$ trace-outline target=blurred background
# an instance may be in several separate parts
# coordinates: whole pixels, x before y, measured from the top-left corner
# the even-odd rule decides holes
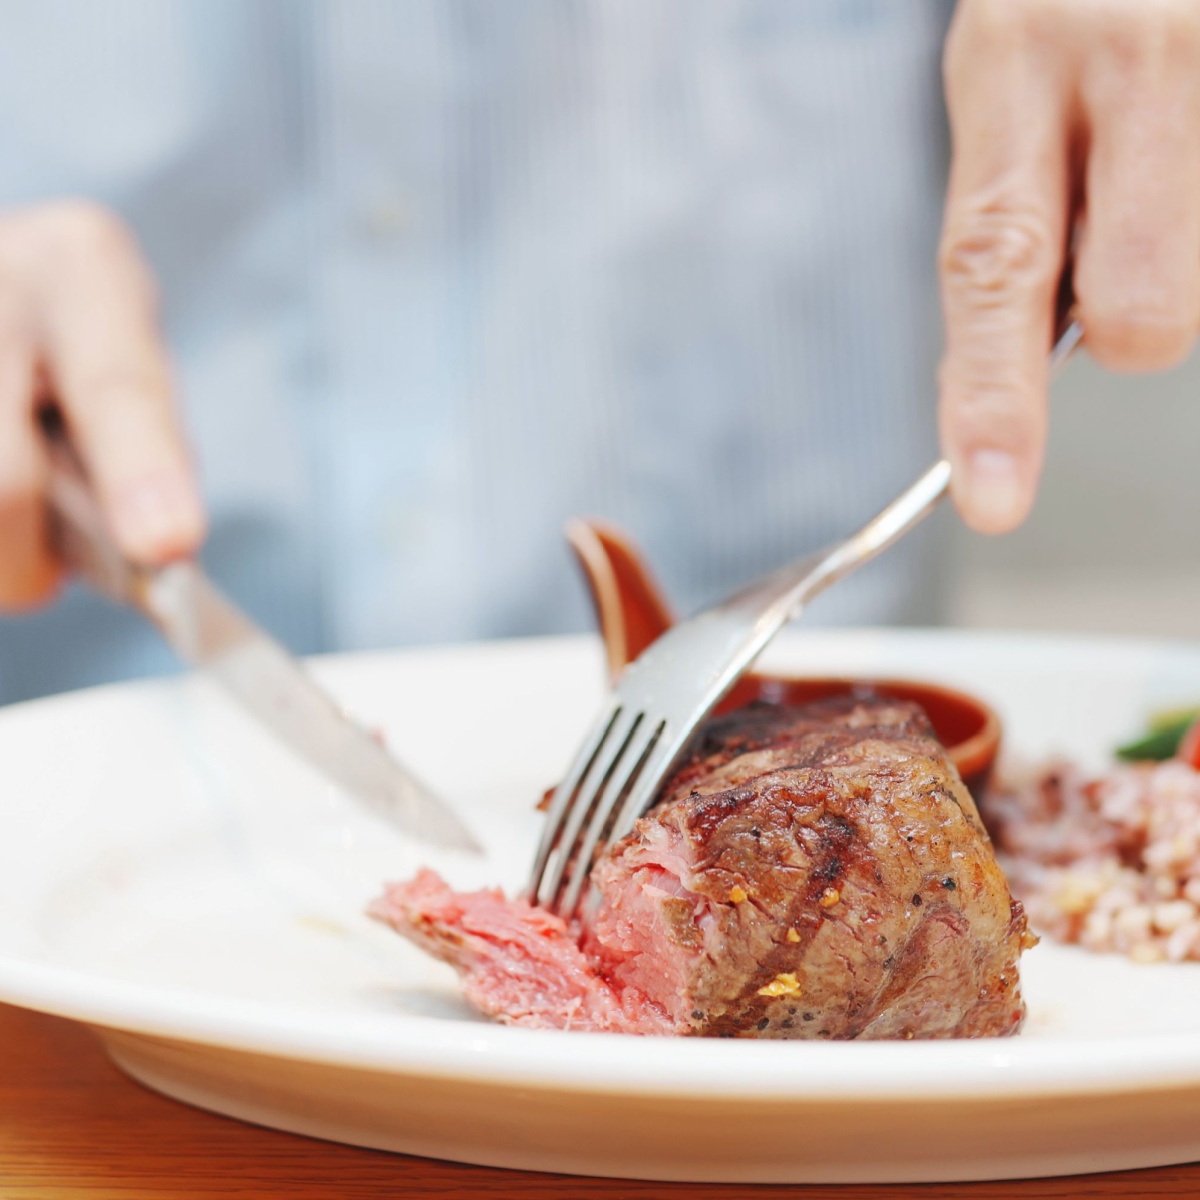
[[[946,620],[953,625],[1191,637],[1200,636],[1200,539],[1196,526],[1200,497],[1196,452],[1200,444],[1200,355],[1170,373],[1149,377],[1124,377],[1103,372],[1081,354],[1055,386],[1048,455],[1042,488],[1034,515],[1020,531],[1000,539],[977,537],[953,521],[948,533],[955,547],[948,567]]]
[[[938,325],[935,261],[948,148],[938,69],[950,2],[906,6],[875,0],[642,0],[638,5],[480,0],[108,0],[0,1],[0,220],[59,196],[82,196],[110,208],[132,228],[160,285],[163,322],[210,511],[206,565],[238,602],[300,654],[577,631],[593,624],[561,531],[571,515],[604,516],[633,534],[682,611],[694,611],[782,563],[847,535],[933,461]],[[1200,636],[1200,564],[1191,553],[1200,405],[1200,361],[1156,379],[1106,377],[1080,355],[1057,386],[1043,491],[1032,520],[1007,539],[972,537],[949,512],[813,605],[808,623],[923,624]],[[77,588],[53,608],[0,621],[0,702],[177,667],[148,625]]]

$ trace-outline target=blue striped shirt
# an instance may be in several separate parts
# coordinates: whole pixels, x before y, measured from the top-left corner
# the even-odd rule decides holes
[[[214,520],[206,557],[217,579],[299,652],[587,628],[589,613],[559,531],[570,514],[605,515],[635,534],[684,611],[846,532],[919,472],[932,454],[936,339],[933,262],[945,157],[937,69],[946,5],[882,0],[129,0],[0,0],[0,202],[12,205],[70,192],[107,201],[135,227],[162,282],[166,326]],[[76,591],[52,611],[0,623],[0,700],[167,667],[170,659],[136,620]],[[930,617],[936,596],[936,536],[901,548],[827,598],[814,617],[841,623]]]

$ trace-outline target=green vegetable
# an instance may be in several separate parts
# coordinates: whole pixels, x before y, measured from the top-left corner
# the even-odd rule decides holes
[[[1168,712],[1157,713],[1150,719],[1149,731],[1138,739],[1121,746],[1116,751],[1117,758],[1127,761],[1164,761],[1175,756],[1186,732],[1200,714],[1200,709],[1178,709]]]

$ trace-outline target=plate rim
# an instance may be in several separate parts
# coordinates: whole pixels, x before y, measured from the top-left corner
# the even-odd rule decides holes
[[[629,1093],[676,1098],[716,1092],[728,1099],[829,1100],[1044,1097],[1200,1086],[1200,1034],[1163,1033],[1117,1038],[1024,1039],[1014,1038],[825,1042],[685,1038],[524,1029],[438,1017],[355,1015],[333,1027],[321,1010],[288,1010],[257,999],[226,999],[178,989],[131,983],[62,968],[0,962],[0,1001],[148,1038],[392,1074],[590,1093]],[[609,1054],[614,1038],[639,1044],[637,1056]],[[543,1053],[564,1037],[571,1037],[572,1054]],[[702,1057],[693,1052],[697,1040],[705,1046]]]

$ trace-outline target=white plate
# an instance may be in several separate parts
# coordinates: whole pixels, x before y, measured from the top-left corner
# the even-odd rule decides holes
[[[383,725],[393,745],[476,825],[490,850],[486,863],[418,851],[328,788],[251,726],[204,681],[191,679],[100,689],[11,708],[0,713],[0,998],[92,1023],[118,1063],[142,1082],[186,1101],[261,1123],[361,1145],[499,1166],[647,1178],[726,1181],[900,1181],[1013,1177],[1145,1166],[1200,1159],[1200,966],[1143,965],[1042,944],[1022,964],[1031,1020],[1018,1039],[939,1043],[799,1043],[648,1039],[507,1029],[475,1019],[460,1001],[453,974],[361,915],[381,883],[429,861],[460,885],[521,884],[538,823],[531,803],[562,769],[600,694],[600,652],[591,640],[561,639],[325,660],[316,669],[361,717]],[[772,665],[796,671],[907,675],[965,685],[995,702],[1006,719],[1007,745],[1028,756],[1060,749],[1096,762],[1156,704],[1200,698],[1200,646],[938,633],[825,632],[784,636],[771,651]]]

